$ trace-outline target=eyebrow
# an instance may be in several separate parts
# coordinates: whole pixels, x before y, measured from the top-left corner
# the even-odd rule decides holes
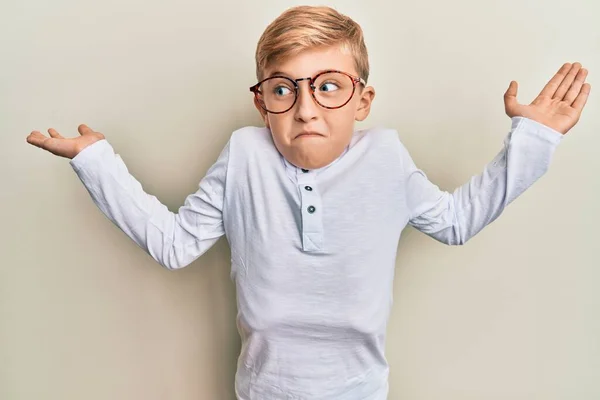
[[[268,77],[272,77],[278,75],[290,76],[290,75],[280,71],[275,71],[268,76]]]
[[[275,76],[280,75],[288,77],[292,79],[291,75],[281,71],[275,71],[269,75],[268,78]],[[333,70],[335,69],[328,68],[330,69],[326,69],[320,70],[313,74],[312,76],[314,76],[320,73],[326,71]]]

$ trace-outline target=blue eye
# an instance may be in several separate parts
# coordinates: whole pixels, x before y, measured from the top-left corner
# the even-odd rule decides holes
[[[291,90],[288,88],[284,86],[278,86],[274,88],[274,93],[278,96],[283,96],[287,95],[291,93]]]
[[[337,90],[338,89],[339,89],[338,85],[334,84],[336,83],[326,82],[328,83],[323,83],[318,90],[328,92]]]

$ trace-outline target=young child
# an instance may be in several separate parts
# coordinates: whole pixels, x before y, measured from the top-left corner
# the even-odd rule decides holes
[[[530,106],[516,103],[517,85],[512,81],[505,95],[505,113],[513,119],[502,149],[482,171],[452,193],[441,191],[416,167],[394,129],[354,130],[354,121],[367,118],[376,91],[367,85],[369,65],[361,28],[351,19],[327,7],[298,7],[289,9],[269,25],[257,44],[256,65],[258,83],[251,87],[255,105],[264,120],[266,127],[245,127],[234,132],[214,164],[177,213],[172,213],[155,197],[145,192],[103,135],[81,124],[78,138],[65,138],[51,128],[49,138],[34,130],[26,141],[67,159],[101,211],[161,265],[171,270],[186,267],[205,252],[224,234],[231,247],[231,275],[237,289],[237,324],[242,343],[235,380],[235,392],[240,400],[289,399],[385,400],[388,392],[388,365],[384,353],[387,320],[392,302],[392,285],[398,241],[407,223],[446,245],[462,245],[497,218],[505,208],[547,171],[552,156],[563,135],[577,123],[591,88],[585,81],[587,71],[578,63],[563,65]]]

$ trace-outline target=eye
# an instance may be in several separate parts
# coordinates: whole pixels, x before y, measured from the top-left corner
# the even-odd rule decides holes
[[[332,82],[327,82],[322,84],[321,84],[319,88],[320,91],[328,92],[337,90],[339,87],[338,85]]]
[[[285,86],[280,85],[280,86],[275,87],[273,91],[276,96],[283,96],[288,95],[292,93],[291,89]]]

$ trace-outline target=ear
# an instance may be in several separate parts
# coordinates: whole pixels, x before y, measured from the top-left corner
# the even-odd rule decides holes
[[[254,104],[257,109],[261,115],[261,117],[263,120],[267,128],[270,128],[268,116],[268,114],[261,106],[258,102],[255,96],[254,98]]]
[[[355,118],[356,121],[362,121],[367,118],[370,112],[371,104],[375,97],[375,91],[373,87],[369,86],[363,89],[360,93],[360,97],[358,103]]]

